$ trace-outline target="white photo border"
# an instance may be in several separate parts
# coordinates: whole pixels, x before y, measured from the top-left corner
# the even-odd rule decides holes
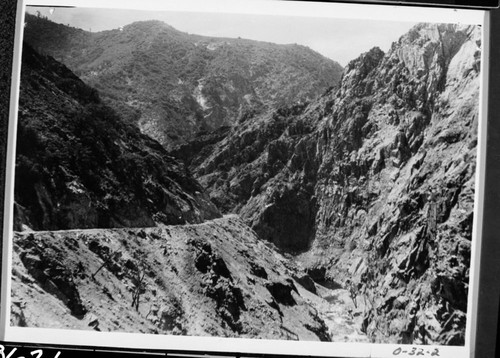
[[[86,0],[19,0],[16,18],[16,30],[12,74],[12,81],[7,152],[2,263],[2,282],[0,316],[0,340],[27,343],[148,349],[174,351],[188,351],[260,354],[272,354],[344,357],[389,357],[401,345],[357,343],[262,340],[238,338],[171,336],[113,332],[102,332],[56,329],[16,327],[10,327],[11,283],[14,186],[14,175],[21,60],[24,18],[27,6],[55,6],[97,8],[111,8],[192,12],[240,13],[245,14],[380,20],[443,23],[473,24],[482,26],[482,46],[478,140],[473,232],[465,345],[460,347],[450,346],[423,346],[427,352],[438,349],[441,357],[474,357],[479,287],[479,269],[483,215],[484,181],[486,168],[487,110],[489,43],[489,13],[483,10],[465,10],[404,6],[273,0]]]

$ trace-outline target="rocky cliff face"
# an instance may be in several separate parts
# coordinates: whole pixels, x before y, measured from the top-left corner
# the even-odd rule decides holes
[[[345,137],[334,134],[326,137],[316,192],[318,198],[317,233],[314,246],[319,249],[327,244],[334,259],[326,264],[332,277],[349,275],[359,282],[360,293],[370,302],[371,308],[365,316],[364,329],[375,340],[389,337],[404,342],[463,344],[464,335],[473,211],[478,116],[480,35],[478,28],[449,25],[420,25],[399,40],[385,57],[366,54],[373,69],[365,71],[355,62],[346,70],[343,83],[331,117],[326,120],[323,130],[348,134],[353,138],[344,144]],[[335,255],[336,247],[344,247],[342,253]]]
[[[143,132],[154,138],[167,147],[184,143],[198,132],[232,125],[240,112],[246,108],[258,106],[273,107],[315,97],[327,88],[338,84],[342,69],[340,65],[303,46],[295,45],[279,45],[242,39],[214,38],[191,35],[181,32],[162,22],[156,21],[137,22],[116,30],[93,33],[56,24],[28,14],[24,39],[35,48],[56,58],[64,63],[88,84],[101,92],[103,99],[124,116],[137,123]]]
[[[138,227],[153,226],[157,223],[176,224],[199,222],[220,216],[219,211],[207,198],[203,189],[178,161],[169,156],[159,143],[140,133],[136,127],[123,121],[114,111],[102,103],[96,91],[86,85],[67,68],[50,57],[40,56],[26,45],[23,54],[17,145],[15,195],[16,229],[52,230],[76,228],[134,226]]]
[[[262,238],[271,241],[279,247],[292,252],[307,249],[314,236],[314,226],[316,210],[316,204],[313,198],[318,165],[306,159],[314,154],[310,153],[314,146],[314,129],[317,122],[313,117],[303,117],[307,104],[298,104],[291,108],[285,107],[272,112],[265,112],[252,117],[242,116],[239,120],[238,124],[226,138],[219,142],[201,164],[193,167],[200,183],[209,189],[211,200],[224,212],[236,212],[243,217]]]
[[[463,344],[464,338],[473,211],[481,43],[479,28],[470,26],[422,24],[417,26],[399,40],[386,55],[376,47],[347,65],[338,91],[330,90],[315,102],[285,107],[274,111],[252,111],[240,116],[238,124],[227,136],[191,162],[197,177],[221,210],[240,214],[262,239],[269,240],[283,250],[297,254],[296,259],[305,264],[319,279],[345,282],[349,278],[366,305],[363,329],[375,342]]]

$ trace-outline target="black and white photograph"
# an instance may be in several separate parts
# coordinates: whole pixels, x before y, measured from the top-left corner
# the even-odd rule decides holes
[[[439,354],[439,347],[465,347],[470,333],[471,285],[477,214],[478,162],[483,44],[481,23],[467,23],[410,21],[211,12],[156,11],[89,7],[25,6],[16,132],[11,232],[10,327],[129,333],[148,335],[393,345],[422,347],[428,356]]]

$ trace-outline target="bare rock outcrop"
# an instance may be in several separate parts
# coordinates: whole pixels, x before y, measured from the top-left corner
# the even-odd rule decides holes
[[[326,144],[320,176],[316,189],[319,204],[315,245],[322,253],[327,243],[331,250],[334,261],[326,264],[332,277],[355,277],[360,286],[359,294],[370,302],[371,307],[365,318],[365,332],[375,340],[409,343],[463,344],[467,306],[467,286],[470,261],[471,220],[473,215],[479,84],[479,28],[450,25],[419,25],[402,38],[363,81],[363,88],[374,86],[369,96],[364,90],[361,99],[353,91],[346,103],[360,103],[352,113],[358,113],[359,127],[348,127],[353,116],[344,117],[341,102],[325,128],[335,127],[332,133],[346,131],[354,135],[355,140],[345,145],[338,143],[334,133]]]
[[[463,344],[472,231],[477,133],[481,42],[479,28],[473,26],[420,24],[394,44],[388,54],[375,47],[346,66],[339,90],[331,89],[312,103],[300,103],[268,112],[264,111],[241,117],[240,125],[217,143],[192,166],[195,175],[222,211],[239,213],[262,239],[272,242],[280,249],[296,255],[296,259],[315,272],[323,272],[323,280],[344,284],[347,279],[352,280],[359,296],[364,297],[368,308],[362,328],[374,342]]]

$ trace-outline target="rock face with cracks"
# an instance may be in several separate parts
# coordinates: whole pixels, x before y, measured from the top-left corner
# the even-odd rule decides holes
[[[274,243],[281,250],[295,254],[297,260],[319,275],[318,279],[343,283],[349,278],[367,305],[362,330],[375,342],[464,344],[475,182],[481,40],[479,28],[472,26],[420,24],[394,44],[387,54],[375,48],[349,63],[344,72],[339,89],[328,91],[316,101],[280,108],[273,111],[252,111],[240,116],[238,124],[207,153],[203,151],[190,163],[196,177],[206,187],[213,202],[224,212],[237,212],[256,232],[260,238]]]

